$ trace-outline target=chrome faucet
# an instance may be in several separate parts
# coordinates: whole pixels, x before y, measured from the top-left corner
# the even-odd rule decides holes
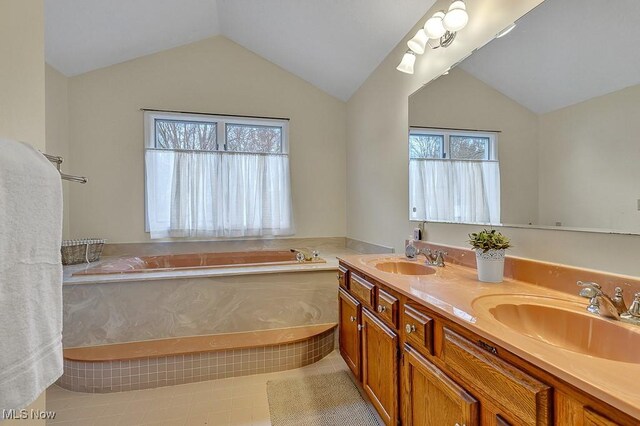
[[[589,304],[587,307],[587,311],[594,314],[613,318],[613,319],[638,325],[640,325],[640,292],[634,295],[634,300],[628,310],[622,298],[622,290],[619,286],[615,288],[615,296],[612,298],[603,292],[600,285],[594,282],[588,282],[578,281],[577,284],[582,288],[578,294],[582,297],[589,298]]]
[[[317,260],[319,256],[319,252],[315,250],[310,254],[309,252],[301,249],[295,249],[291,248],[289,252],[296,253],[296,260],[299,262],[312,261]]]
[[[439,250],[432,250],[428,248],[424,248],[426,249],[419,250],[418,253],[424,255],[426,259],[426,263],[431,266],[444,267],[445,265],[444,260],[444,256],[447,255],[447,252]]]

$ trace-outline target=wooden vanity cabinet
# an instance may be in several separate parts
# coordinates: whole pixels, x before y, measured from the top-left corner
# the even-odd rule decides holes
[[[360,302],[359,302],[343,289],[339,287],[339,331],[339,350],[341,355],[351,370],[355,377],[359,380],[361,371],[361,336],[360,336],[362,324],[361,314],[362,310]]]
[[[386,425],[515,426],[544,425],[573,426],[624,426],[639,425],[638,421],[471,332],[463,326],[440,315],[360,271],[345,267],[344,276],[349,276],[349,290],[339,288],[339,313],[340,352]]]
[[[455,425],[476,426],[480,425],[480,409],[479,402],[471,395],[439,369],[409,345],[405,345],[403,355],[402,393],[401,398],[403,406],[402,424],[410,426],[428,426]]]
[[[349,288],[349,270],[343,266],[339,266],[338,271],[336,276],[338,281],[339,287],[344,288],[342,289],[348,290]]]
[[[551,388],[518,368],[506,362],[486,349],[491,346],[485,342],[483,347],[444,326],[442,336],[442,349],[440,357],[460,382],[505,413],[525,424],[545,426],[551,424]],[[502,415],[499,421],[506,422]]]
[[[398,356],[398,335],[367,309],[363,309],[362,322],[362,386],[386,425],[395,425],[398,418],[398,396],[399,384],[398,375],[399,371]]]

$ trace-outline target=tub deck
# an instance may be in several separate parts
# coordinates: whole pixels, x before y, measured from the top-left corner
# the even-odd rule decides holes
[[[173,271],[216,268],[244,267],[327,263],[323,258],[317,258],[311,261],[298,261],[295,254],[289,250],[261,250],[257,251],[173,254],[150,256],[137,256],[119,257],[102,262],[96,266],[90,267],[74,272],[72,276],[85,275],[99,275]]]

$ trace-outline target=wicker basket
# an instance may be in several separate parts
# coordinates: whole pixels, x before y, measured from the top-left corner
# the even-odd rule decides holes
[[[105,241],[104,239],[80,239],[78,240],[66,240],[62,241],[61,253],[62,257],[62,264],[65,265],[94,262],[100,259]]]

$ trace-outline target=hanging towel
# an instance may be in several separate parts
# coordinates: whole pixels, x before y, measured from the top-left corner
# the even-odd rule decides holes
[[[29,145],[10,140],[0,139],[0,420],[4,410],[21,409],[32,403],[50,385],[62,375],[63,368],[62,347],[62,269],[60,255],[62,224],[62,198],[61,179],[55,167],[40,153]]]

